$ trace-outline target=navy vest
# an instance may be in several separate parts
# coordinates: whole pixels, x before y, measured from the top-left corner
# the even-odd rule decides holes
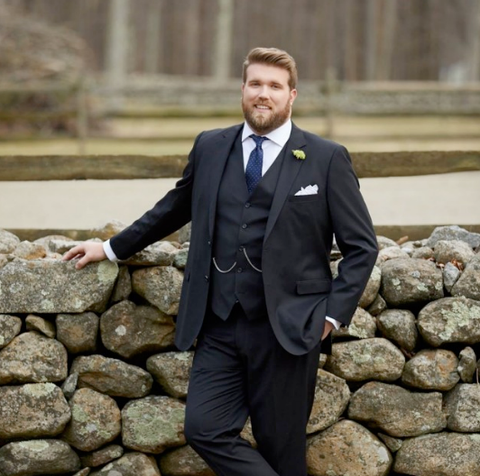
[[[210,304],[212,311],[224,320],[228,318],[235,303],[239,301],[248,319],[254,319],[267,315],[262,274],[254,268],[261,269],[262,246],[268,218],[284,155],[282,151],[272,165],[264,175],[251,195],[248,194],[245,178],[241,135],[241,131],[234,143],[222,176],[217,198],[213,251],[214,262],[211,269]]]

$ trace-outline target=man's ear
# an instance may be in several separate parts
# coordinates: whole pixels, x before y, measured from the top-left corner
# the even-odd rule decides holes
[[[290,92],[290,101],[292,105],[294,101],[297,96],[297,91],[296,89],[292,89]]]

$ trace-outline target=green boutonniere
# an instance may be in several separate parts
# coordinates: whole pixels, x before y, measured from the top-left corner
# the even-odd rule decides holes
[[[304,151],[302,150],[292,150],[292,152],[296,159],[300,160],[304,160],[306,159],[306,155]]]

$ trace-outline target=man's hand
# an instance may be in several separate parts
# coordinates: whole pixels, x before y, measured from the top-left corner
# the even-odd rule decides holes
[[[103,243],[95,242],[83,242],[65,253],[63,257],[63,261],[68,261],[74,259],[80,259],[75,265],[76,269],[80,269],[90,262],[102,261],[107,258],[103,248]]]
[[[322,340],[323,341],[329,334],[334,328],[334,325],[329,321],[327,320],[326,319],[321,341]]]

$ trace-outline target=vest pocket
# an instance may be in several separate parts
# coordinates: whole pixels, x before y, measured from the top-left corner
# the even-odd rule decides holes
[[[303,295],[304,294],[327,293],[331,291],[331,281],[327,279],[314,279],[316,280],[311,280],[297,281],[296,284],[297,294]]]

